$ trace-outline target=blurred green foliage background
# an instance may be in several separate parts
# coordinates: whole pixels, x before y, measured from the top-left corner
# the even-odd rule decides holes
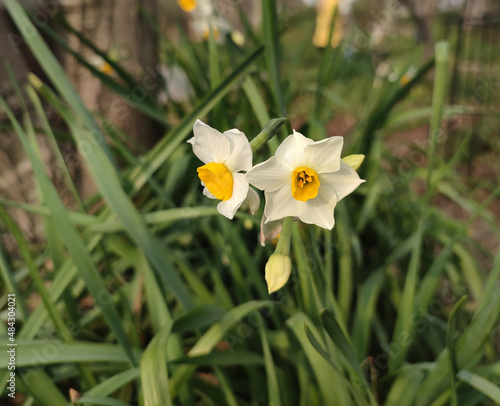
[[[498,132],[497,39],[484,46],[484,33],[438,18],[431,21],[431,46],[422,45],[407,30],[412,16],[398,16],[378,44],[363,40],[363,28],[375,17],[360,6],[353,9],[354,18],[338,47],[314,47],[315,8],[286,13],[271,0],[261,0],[262,25],[255,30],[241,11],[243,44],[232,30],[210,29],[205,39],[197,42],[179,29],[176,42],[165,36],[145,11],[144,17],[159,36],[159,56],[165,75],[157,79],[161,97],[137,97],[143,84],[121,67],[120,61],[88,42],[100,59],[97,66],[84,58],[47,25],[37,28],[58,41],[104,84],[161,127],[161,139],[147,151],[104,115],[89,111],[28,14],[14,0],[5,0],[6,8],[45,76],[30,75],[30,84],[16,93],[21,106],[19,115],[1,98],[2,109],[8,118],[2,129],[16,132],[29,159],[36,182],[37,204],[0,198],[0,229],[11,245],[0,245],[0,301],[2,309],[0,365],[4,404],[59,406],[69,404],[120,405],[487,405],[500,403],[500,375],[498,323],[500,312],[499,277]],[[336,226],[330,231],[294,222],[292,234],[292,278],[282,290],[270,296],[265,286],[264,267],[275,246],[259,244],[261,209],[252,217],[243,207],[232,222],[218,214],[212,201],[204,197],[195,171],[199,163],[186,142],[197,118],[222,131],[236,127],[253,139],[272,118],[285,117],[290,121],[254,157],[254,163],[263,162],[293,128],[316,141],[335,134],[345,136],[344,156],[355,152],[366,157],[358,173],[367,182],[335,208]],[[76,147],[95,183],[96,194],[82,200],[60,146],[66,142]],[[8,295],[16,294],[16,404],[8,396]],[[49,177],[40,152],[39,137],[46,139],[55,157],[55,164],[71,197],[67,205]],[[42,242],[29,241],[11,214],[12,207],[37,215],[44,227]],[[48,109],[65,124],[55,126],[47,115]],[[58,23],[71,33],[68,22]]]

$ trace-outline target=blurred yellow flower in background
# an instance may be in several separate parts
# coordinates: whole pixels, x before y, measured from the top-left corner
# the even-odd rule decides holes
[[[197,1],[195,0],[177,0],[177,2],[179,6],[183,11],[188,12],[192,12],[197,6]]]

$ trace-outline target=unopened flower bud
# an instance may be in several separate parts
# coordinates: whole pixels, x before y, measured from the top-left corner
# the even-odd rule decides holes
[[[269,259],[265,267],[265,277],[268,287],[269,294],[281,289],[285,285],[288,280],[290,276],[291,270],[291,260],[289,256],[281,254],[273,253]]]
[[[357,171],[363,162],[365,157],[363,154],[352,154],[342,158],[343,161]]]

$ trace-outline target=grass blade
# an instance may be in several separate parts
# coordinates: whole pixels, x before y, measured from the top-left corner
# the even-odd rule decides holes
[[[250,351],[238,350],[236,351],[232,351],[220,352],[216,351],[206,355],[189,356],[176,359],[169,361],[172,363],[181,364],[204,365],[264,365],[264,358],[259,354]]]
[[[497,385],[482,377],[466,370],[462,370],[456,375],[460,380],[466,383],[479,391],[488,397],[497,404],[500,404],[500,389]]]
[[[351,342],[345,335],[334,316],[332,312],[327,309],[323,309],[321,313],[321,321],[326,331],[332,340],[346,358],[353,370],[357,372],[360,377],[363,378],[363,374],[360,367],[360,362],[358,361],[358,357],[355,353]]]
[[[126,384],[133,380],[137,379],[140,375],[140,368],[133,368],[115,375],[101,382],[83,394],[86,396],[107,396],[113,393]]]
[[[26,340],[18,339],[17,344],[24,350],[17,352],[16,362],[16,366],[22,367],[37,366],[76,362],[96,362],[121,363],[130,364],[130,359],[124,350],[120,345],[103,343],[77,342],[66,343],[62,341],[54,340]],[[6,368],[8,361],[8,355],[5,351],[0,354],[0,368]],[[134,357],[140,356],[140,351],[134,349]]]
[[[35,370],[29,369],[27,370],[20,370],[19,374],[24,384],[33,398],[36,400],[36,404],[42,406],[68,406],[68,400],[64,397],[50,377],[42,370]]]
[[[240,320],[245,317],[250,313],[263,307],[267,306],[272,308],[272,304],[267,301],[251,301],[233,308],[216,324],[211,327],[197,342],[188,353],[188,356],[195,356],[207,354],[214,349],[217,344],[223,339],[225,334]],[[182,386],[189,377],[195,371],[196,367],[190,366],[180,366],[173,375],[171,385],[171,392],[173,396],[180,390]]]
[[[172,402],[169,386],[169,380],[167,368],[167,353],[168,341],[171,331],[172,323],[170,322],[158,333],[157,333],[146,349],[141,360],[140,366],[141,372],[141,379],[144,395],[144,406],[154,406],[160,405],[170,406]]]
[[[45,172],[42,164],[39,160],[28,141],[22,129],[3,99],[0,99],[0,102],[3,106],[22,143],[25,150],[32,164],[34,172],[41,189],[44,194],[44,199],[51,210],[54,223],[66,244],[67,248],[96,303],[100,307],[110,326],[132,361],[135,362],[135,357],[131,349],[130,344],[113,303],[105,299],[109,294],[107,289],[81,238],[71,223],[69,216],[55,188]]]
[[[483,294],[483,305],[479,307],[472,320],[464,332],[456,341],[455,347],[457,370],[465,367],[478,353],[484,349],[484,344],[489,337],[500,315],[500,295],[496,294],[494,289],[488,290],[488,296]],[[446,389],[449,382],[448,378],[448,374],[450,362],[449,357],[449,352],[445,349],[440,355],[434,366],[424,380],[416,397],[415,406],[423,406],[427,405],[441,393]],[[500,271],[500,250],[498,250],[495,260],[494,265],[490,275],[498,275]]]
[[[13,293],[18,298],[22,297],[19,293],[16,283],[13,277],[12,271],[5,256],[2,246],[0,244],[0,275],[5,288],[6,293]],[[16,304],[17,309],[16,315],[19,321],[24,321],[26,317],[26,311],[24,303],[21,299]],[[0,212],[5,210],[0,204]]]
[[[320,337],[319,333],[312,323],[304,313],[297,313],[285,322],[299,342],[303,350],[312,369],[320,390],[323,400],[322,404],[326,404],[330,405],[339,404],[347,406],[353,404],[347,390],[344,386],[337,385],[333,384],[342,380],[342,375],[327,361],[318,353],[310,343],[305,331],[305,325],[306,323],[315,337]]]
[[[277,378],[276,373],[276,368],[274,364],[272,356],[264,327],[259,328],[260,333],[265,365],[267,382],[268,398],[268,406],[281,406],[280,389]]]
[[[87,405],[108,406],[132,406],[128,403],[118,399],[100,396],[91,396],[85,395],[77,399],[77,404]]]
[[[47,310],[61,338],[67,340],[71,339],[71,336],[68,330],[47,289],[34,261],[29,251],[28,244],[24,238],[21,231],[18,226],[3,207],[0,204],[0,219],[6,226],[10,230],[16,241],[19,249],[27,267],[35,288],[40,295],[43,303]],[[0,99],[0,104],[4,101]]]
[[[198,329],[214,323],[221,319],[227,312],[219,307],[211,305],[203,305],[190,310],[175,319],[172,330],[175,332],[183,332]]]
[[[429,160],[426,186],[426,195],[424,201],[424,205],[421,213],[417,231],[417,241],[413,248],[403,291],[401,304],[398,313],[393,335],[393,342],[403,343],[401,346],[401,351],[395,352],[391,355],[389,363],[389,371],[393,372],[401,367],[406,357],[409,347],[410,340],[403,339],[403,337],[411,337],[413,333],[412,319],[411,314],[414,310],[415,293],[417,288],[418,280],[418,274],[424,229],[424,220],[426,216],[426,212],[431,196],[431,175],[436,152],[436,147],[442,119],[443,107],[446,95],[449,57],[448,50],[448,46],[446,42],[441,42],[436,44],[436,75],[434,85],[432,107],[432,113],[429,132]]]
[[[424,376],[424,371],[418,368],[409,368],[409,369],[402,371],[397,375],[396,379],[392,385],[384,404],[386,406],[397,406],[404,405],[409,399],[413,399]]]
[[[452,406],[458,406],[458,400],[456,390],[456,381],[455,377],[458,371],[456,360],[454,341],[455,323],[455,319],[457,314],[467,297],[463,296],[453,307],[450,313],[449,319],[447,324],[446,337],[446,346],[448,351],[450,364],[451,390],[451,402]]]
[[[280,115],[286,117],[286,108],[281,86],[279,66],[279,56],[280,56],[278,40],[278,25],[275,0],[261,0],[263,20],[262,24],[263,32],[263,40],[266,45],[265,52],[265,56],[271,84],[272,89],[276,105],[279,110]]]
[[[366,356],[368,348],[370,335],[370,322],[374,318],[376,303],[382,289],[383,283],[385,280],[385,274],[383,270],[380,270],[371,274],[358,292],[358,298],[354,320],[353,333],[353,345],[356,351],[362,358]]]
[[[194,304],[183,282],[173,268],[162,244],[148,228],[143,217],[137,210],[121,186],[121,179],[114,166],[99,143],[95,143],[91,134],[87,129],[75,125],[77,121],[72,113],[68,111],[46,86],[38,81],[37,88],[63,116],[78,145],[87,145],[91,152],[84,154],[91,172],[98,186],[113,212],[121,221],[125,229],[131,237],[144,252],[159,274],[185,307],[190,309]],[[108,175],[104,177],[100,175],[104,173]]]

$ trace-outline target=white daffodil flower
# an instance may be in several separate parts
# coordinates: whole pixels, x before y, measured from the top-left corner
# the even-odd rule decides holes
[[[265,192],[266,202],[264,213],[266,223],[287,217],[297,217],[303,222],[316,225],[326,229],[332,229],[334,225],[334,209],[338,201],[355,190],[364,180],[360,179],[356,171],[349,165],[342,161],[340,157],[343,144],[343,137],[331,137],[316,143],[296,131],[286,138],[276,151],[275,155],[266,161],[253,167],[246,175],[246,179],[255,187]]]
[[[170,66],[162,65],[158,65],[157,71],[164,81],[165,87],[158,95],[158,101],[165,105],[170,100],[177,103],[183,103],[189,101],[194,95],[194,91],[191,85],[188,77],[184,70],[178,64],[174,64]]]
[[[252,166],[252,152],[250,144],[245,134],[235,128],[222,133],[202,122],[197,120],[193,128],[194,137],[187,141],[192,145],[195,155],[205,164],[197,169],[198,175],[204,188],[203,194],[209,198],[222,200],[217,207],[218,211],[227,218],[232,219],[240,206],[246,200],[253,214],[258,208],[260,199],[256,191],[251,188],[242,171],[248,171]]]
[[[223,43],[225,39],[225,35],[231,32],[232,28],[230,24],[216,12],[211,0],[176,0],[182,10],[190,14],[189,24],[192,32],[197,40],[208,40],[210,36],[210,30],[216,43]],[[236,39],[241,41],[241,37]]]

